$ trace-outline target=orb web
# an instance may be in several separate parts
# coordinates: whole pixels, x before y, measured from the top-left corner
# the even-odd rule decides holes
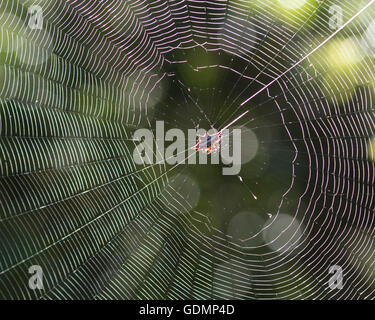
[[[48,1],[8,0],[0,4],[0,253],[0,298],[43,299],[371,299],[375,296],[374,251],[374,79],[373,1],[289,0],[282,5],[280,1],[210,0]],[[156,120],[163,120],[168,127],[185,129],[208,126],[224,128],[236,119],[234,126],[243,128],[243,150],[252,146],[239,177],[221,178],[211,191],[210,180],[217,176],[216,168],[194,169],[185,164],[170,166],[162,163],[140,166],[134,163],[132,133],[139,128],[152,128]],[[39,264],[43,269],[45,287],[41,290],[30,290],[28,268]],[[32,5],[41,6],[43,14],[43,29],[30,31],[28,9]],[[332,290],[328,285],[332,265],[342,266],[345,284],[341,290]]]

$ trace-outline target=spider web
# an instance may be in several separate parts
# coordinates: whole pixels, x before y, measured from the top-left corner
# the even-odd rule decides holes
[[[20,299],[371,299],[375,297],[374,188],[373,140],[374,52],[370,42],[375,1],[301,1],[301,7],[290,9],[275,1],[216,0],[122,1],[31,1],[1,1],[0,10],[0,124],[0,208],[0,298]],[[154,128],[155,120],[164,120],[167,127],[187,129],[212,125],[221,129],[237,118],[235,125],[258,138],[258,155],[246,164],[238,177],[218,177],[215,167],[190,167],[184,164],[169,166],[161,163],[139,166],[133,162],[133,131],[139,128]],[[342,290],[333,290],[328,286],[330,266],[338,265],[344,270],[344,284]],[[43,270],[43,290],[30,290],[28,267],[39,264]],[[30,30],[28,8],[38,4],[43,10],[43,29]],[[332,29],[332,5],[342,8],[342,24]],[[256,148],[245,143],[243,152]]]

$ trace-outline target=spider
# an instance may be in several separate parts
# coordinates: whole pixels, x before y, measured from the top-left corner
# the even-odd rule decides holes
[[[198,135],[198,141],[196,145],[191,148],[194,149],[198,151],[202,151],[204,153],[208,154],[215,153],[220,147],[221,136],[221,132],[218,132],[211,135],[207,133],[202,136]]]

